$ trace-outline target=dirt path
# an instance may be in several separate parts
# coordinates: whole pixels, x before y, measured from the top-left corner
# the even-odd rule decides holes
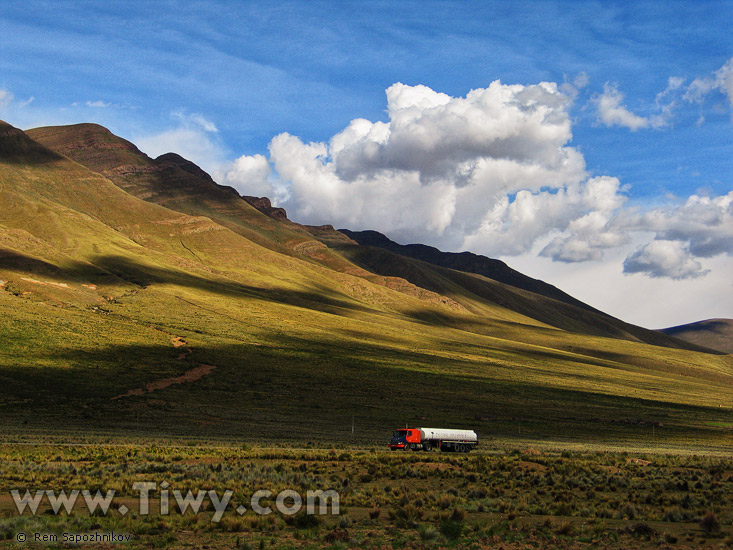
[[[134,388],[123,394],[110,398],[113,400],[134,396],[139,396],[159,390],[165,389],[173,385],[194,382],[211,373],[216,369],[216,365],[201,364],[188,370],[178,377],[174,377],[156,380],[147,383],[144,388]],[[182,352],[176,359],[182,360],[192,353],[191,349],[183,338],[178,336],[171,337],[171,343],[174,348],[183,348]]]

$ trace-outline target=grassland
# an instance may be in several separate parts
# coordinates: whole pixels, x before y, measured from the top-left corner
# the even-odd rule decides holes
[[[133,534],[129,548],[334,548],[624,548],[731,548],[733,512],[728,502],[733,486],[733,462],[727,457],[633,453],[520,450],[498,445],[465,456],[434,453],[390,453],[380,449],[337,446],[333,448],[208,445],[168,443],[164,446],[150,444],[80,445],[1,445],[0,528],[0,545],[12,546],[17,533],[109,532]],[[320,516],[257,515],[249,509],[249,497],[260,488],[272,491],[334,489],[340,494],[340,514]],[[170,482],[170,489],[233,491],[233,501],[219,522],[212,521],[214,510],[210,504],[197,514],[182,514],[174,505],[166,516],[160,513],[160,488],[153,492],[149,516],[140,513],[135,481]],[[28,509],[19,517],[9,491],[96,489],[117,492],[109,513],[92,515],[82,506],[55,515],[44,501],[34,517]],[[250,510],[243,514],[235,512],[240,503]],[[122,503],[131,510],[124,516],[119,512]],[[261,503],[276,509],[270,499]]]

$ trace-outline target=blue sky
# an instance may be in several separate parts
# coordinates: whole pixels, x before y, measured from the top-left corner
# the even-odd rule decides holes
[[[95,121],[136,142],[151,156],[175,149],[243,192],[263,191],[285,206],[295,220],[381,230],[402,241],[421,240],[449,249],[470,248],[502,259],[623,318],[649,326],[663,326],[715,316],[733,317],[733,302],[713,298],[731,293],[730,193],[733,188],[733,66],[733,3],[721,2],[137,2],[6,2],[0,15],[0,118],[20,127]],[[495,135],[456,136],[460,126],[448,128],[448,117],[469,117],[475,108],[495,117],[506,111],[517,124],[511,152],[496,153]],[[409,139],[398,141],[396,128],[403,124],[418,131],[436,127],[441,143],[454,143],[439,167],[421,165]],[[539,102],[552,116],[552,124],[523,117],[530,105],[512,110],[530,94],[543,93],[538,83],[553,82],[557,89]],[[667,291],[686,297],[678,303],[633,310],[640,296],[661,296]],[[357,118],[367,121],[348,142],[343,156],[331,143]],[[379,202],[381,196],[404,197],[416,215],[409,219]],[[521,166],[547,172],[548,182],[523,183]],[[529,203],[557,214],[531,223],[523,213]],[[487,90],[496,80],[502,85],[469,106],[469,90]],[[590,196],[601,176],[608,178],[602,205]],[[618,291],[601,291],[583,282],[600,276]],[[427,94],[430,98],[415,120],[404,115]],[[528,149],[548,146],[561,156],[532,156]],[[582,158],[582,166],[557,168],[567,155]],[[362,207],[343,213],[338,206],[345,196]],[[712,219],[692,227],[681,222],[693,214]],[[381,156],[366,159],[365,139]],[[516,164],[511,169],[494,166],[500,157]],[[296,179],[305,167],[313,176],[308,182]],[[380,122],[389,126],[393,138],[385,139]],[[711,235],[700,229],[704,223],[717,225]],[[341,194],[323,195],[326,186]]]

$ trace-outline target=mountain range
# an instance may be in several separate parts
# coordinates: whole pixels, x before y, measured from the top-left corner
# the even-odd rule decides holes
[[[733,394],[733,360],[717,342],[638,327],[609,316],[542,281],[517,272],[500,261],[467,252],[450,254],[424,245],[401,245],[374,231],[352,231],[294,223],[265,197],[241,196],[235,189],[220,185],[196,165],[173,152],[151,159],[130,142],[95,124],[37,128],[25,132],[0,121],[0,328],[6,336],[0,345],[0,378],[8,388],[0,403],[9,430],[104,432],[152,431],[156,433],[232,437],[348,440],[352,417],[364,438],[376,441],[395,426],[416,422],[458,427],[472,425],[495,437],[526,437],[610,441],[646,438],[645,425],[665,425],[670,445],[699,439],[711,445],[729,445],[729,417]]]

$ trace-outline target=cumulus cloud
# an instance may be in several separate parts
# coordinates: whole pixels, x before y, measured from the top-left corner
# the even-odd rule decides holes
[[[620,184],[617,178],[602,176],[555,190],[535,193],[525,190],[518,192],[512,202],[506,197],[495,205],[485,216],[479,229],[464,240],[463,249],[492,249],[499,255],[517,255],[528,251],[539,238],[551,232],[570,231],[574,236],[565,239],[563,245],[556,239],[541,253],[563,261],[580,261],[599,258],[602,250],[600,241],[595,244],[594,251],[587,250],[583,255],[580,243],[584,234],[589,234],[593,220],[606,219],[625,202],[625,197],[620,191]],[[591,244],[589,240],[585,246],[586,250]]]
[[[694,260],[688,247],[680,241],[664,240],[655,240],[640,248],[624,261],[624,273],[644,273],[652,277],[668,277],[674,279],[683,279],[699,277],[708,273],[698,261]]]
[[[356,119],[328,142],[306,143],[288,133],[276,136],[270,144],[270,160],[279,178],[288,183],[290,196],[285,205],[295,218],[310,223],[334,223],[354,228],[378,227],[404,239],[420,239],[427,233],[437,242],[453,247],[461,246],[466,236],[479,232],[484,234],[492,216],[514,215],[532,199],[526,197],[546,188],[561,192],[561,197],[583,195],[586,176],[582,154],[568,144],[572,136],[568,96],[560,91],[554,82],[528,86],[507,85],[495,80],[489,87],[473,90],[464,97],[452,97],[423,86],[394,85],[386,90],[388,122]],[[517,194],[512,207],[507,197]]]
[[[633,131],[645,128],[654,127],[660,127],[665,125],[664,118],[659,115],[655,115],[650,117],[644,117],[637,115],[632,112],[622,103],[624,96],[615,85],[605,83],[603,93],[593,97],[593,101],[596,106],[599,121],[606,126],[618,126],[627,128]]]
[[[721,255],[733,255],[733,192],[726,195],[715,197],[693,195],[681,204],[646,210],[618,207],[610,216],[608,211],[591,213],[570,223],[564,236],[555,238],[541,251],[541,255],[565,262],[577,262],[601,259],[604,250],[619,247],[629,243],[631,234],[653,234],[653,240],[626,258],[625,273],[645,272],[653,276],[673,276],[677,278],[703,275],[707,273],[694,258],[711,258]]]
[[[569,263],[601,260],[605,249],[617,248],[630,243],[630,235],[608,229],[610,211],[593,211],[586,215],[571,221],[568,225],[569,236],[563,237],[556,237],[540,251],[540,255],[564,262]]]
[[[232,163],[225,164],[215,171],[213,175],[214,179],[220,183],[234,187],[240,194],[260,197],[265,196],[273,199],[277,198],[278,192],[271,180],[272,169],[267,159],[263,155],[257,154],[250,156],[241,156]]]
[[[653,209],[645,212],[629,211],[620,212],[612,224],[617,231],[651,231],[656,233],[656,238],[661,240],[680,241],[686,242],[690,253],[697,257],[708,258],[722,254],[733,255],[733,190],[726,195],[711,197],[693,195],[681,205]]]
[[[216,171],[215,178],[247,195],[268,196],[299,222],[314,224],[330,223],[344,228],[381,230],[401,242],[425,242],[450,250],[469,250],[493,256],[516,256],[540,249],[539,255],[562,263],[599,262],[609,250],[621,261],[633,241],[639,249],[626,257],[625,272],[677,278],[699,277],[707,273],[699,260],[732,253],[733,231],[732,207],[733,193],[719,197],[692,196],[684,203],[646,210],[627,206],[626,189],[616,177],[588,175],[582,153],[570,145],[573,127],[569,112],[573,96],[554,83],[506,85],[497,80],[485,88],[470,91],[465,97],[452,97],[426,87],[395,84],[387,89],[387,120],[355,119],[327,142],[306,142],[286,132],[274,137],[269,144],[269,159],[261,155],[244,156]],[[684,79],[672,77],[657,102],[669,105],[684,89]],[[616,113],[623,113],[622,96],[614,89],[606,88],[606,95],[614,98]],[[645,124],[655,125],[650,117]]]

